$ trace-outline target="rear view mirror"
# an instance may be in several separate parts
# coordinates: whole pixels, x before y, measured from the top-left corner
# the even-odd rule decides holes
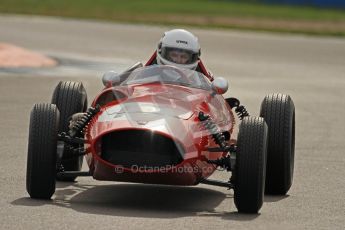
[[[113,71],[109,71],[105,73],[102,77],[102,81],[104,86],[115,85],[116,85],[121,82],[119,81],[121,80],[119,74]]]
[[[228,82],[225,78],[221,77],[216,77],[212,82],[212,87],[213,91],[217,94],[223,94],[227,92],[228,88]]]
[[[109,71],[104,74],[102,78],[103,85],[107,87],[110,86],[114,86],[118,85],[122,82],[127,79],[130,74],[136,69],[144,66],[143,65],[141,62],[140,62],[138,62],[132,66],[124,71],[120,73],[117,73],[113,71]]]

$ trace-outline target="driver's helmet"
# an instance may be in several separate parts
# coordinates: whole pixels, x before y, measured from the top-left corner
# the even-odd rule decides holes
[[[197,37],[188,31],[181,29],[176,29],[165,32],[159,42],[157,49],[157,63],[161,65],[172,65],[178,67],[190,69],[194,70],[197,66],[200,55],[200,46]]]

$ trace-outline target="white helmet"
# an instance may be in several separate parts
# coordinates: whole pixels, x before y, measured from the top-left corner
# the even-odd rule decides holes
[[[161,65],[172,65],[178,67],[190,69],[194,69],[197,67],[199,58],[201,53],[198,38],[191,33],[185,30],[181,29],[176,29],[165,32],[160,40],[157,49],[157,63]]]

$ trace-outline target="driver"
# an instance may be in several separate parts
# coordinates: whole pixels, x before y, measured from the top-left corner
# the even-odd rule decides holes
[[[197,68],[200,55],[200,46],[197,37],[188,31],[181,29],[174,29],[164,33],[159,42],[156,51],[157,55],[156,60],[157,64],[164,65],[168,65],[195,70]]]
[[[190,32],[186,30],[182,29],[174,29],[164,33],[159,42],[155,53],[146,64],[147,65],[159,64],[162,65],[170,65],[175,66],[180,68],[184,68],[194,70],[202,73],[212,81],[213,81],[212,73],[208,72],[204,66],[200,58],[201,50],[199,42],[197,37]]]

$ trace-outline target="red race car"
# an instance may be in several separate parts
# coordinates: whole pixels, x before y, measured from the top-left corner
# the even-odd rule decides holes
[[[281,94],[274,94],[266,96],[261,106],[260,117],[251,117],[236,97],[224,99],[222,95],[227,91],[228,83],[224,78],[213,78],[202,72],[161,65],[135,67],[119,75],[111,76],[112,81],[106,82],[107,86],[93,101],[91,107],[87,109],[87,95],[82,83],[68,81],[59,83],[54,92],[51,104],[35,104],[31,113],[29,136],[27,170],[27,190],[32,198],[50,199],[55,191],[56,180],[72,181],[79,176],[91,176],[97,180],[115,181],[188,186],[196,185],[200,183],[234,189],[234,202],[239,212],[250,213],[257,213],[263,204],[264,193],[275,194],[286,194],[292,183],[294,160],[294,147],[295,119],[294,104],[289,96]],[[221,181],[208,179],[219,167],[229,174],[229,181]],[[80,172],[84,156],[89,167],[89,172]],[[235,115],[239,117],[238,136],[234,129],[236,123]],[[71,116],[79,113],[76,119],[70,122]]]

